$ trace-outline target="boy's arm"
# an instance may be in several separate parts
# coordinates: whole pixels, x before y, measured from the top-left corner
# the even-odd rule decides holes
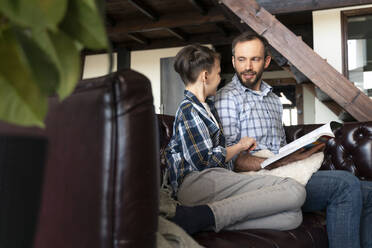
[[[180,135],[182,148],[184,154],[183,155],[185,159],[188,163],[192,164],[200,170],[207,168],[216,167],[225,167],[226,148],[221,146],[213,147],[213,143],[209,134],[208,129],[206,125],[200,117],[197,112],[192,110],[185,113],[183,112],[179,123],[178,130]]]
[[[243,137],[237,144],[230,146],[226,148],[226,162],[230,161],[234,156],[238,154],[242,151],[250,151],[255,149],[257,144],[256,143],[255,139],[248,137]]]

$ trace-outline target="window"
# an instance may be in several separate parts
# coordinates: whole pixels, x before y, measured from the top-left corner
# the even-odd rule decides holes
[[[342,29],[343,37],[343,73],[350,81],[354,82],[356,87],[357,87],[367,95],[372,98],[372,19],[372,8],[367,8],[363,9],[351,10],[341,12]]]
[[[296,104],[296,85],[277,85],[273,86],[273,92],[278,95],[282,104],[283,108],[283,125],[288,126],[293,125],[297,125],[298,123],[298,112]],[[265,82],[267,81],[266,79]]]

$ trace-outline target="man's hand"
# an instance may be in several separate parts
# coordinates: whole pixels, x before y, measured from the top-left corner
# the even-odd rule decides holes
[[[306,151],[303,148],[281,159],[266,167],[264,168],[269,170],[280,167],[284,165],[286,165],[290,163],[302,160],[321,150],[326,146],[324,145],[326,144],[322,143],[320,144],[319,144]]]

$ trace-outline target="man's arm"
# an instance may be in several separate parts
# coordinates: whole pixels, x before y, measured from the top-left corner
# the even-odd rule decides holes
[[[234,171],[238,172],[249,171],[257,171],[261,169],[261,163],[266,159],[254,156],[248,153],[240,153],[236,159],[235,162],[234,167]]]
[[[226,145],[229,146],[236,144],[241,139],[240,130],[240,124],[238,110],[233,97],[229,93],[222,90],[222,91],[217,94],[215,98],[215,107],[218,113],[218,115],[222,125],[223,133],[226,139]]]
[[[234,170],[237,172],[250,171],[257,171],[262,169],[261,164],[266,158],[257,157],[252,155],[248,153],[242,154],[244,153],[240,153],[235,162],[235,166]],[[320,144],[316,146],[307,151],[303,151],[303,149],[301,149],[297,151],[292,154],[281,159],[266,167],[264,168],[269,170],[277,168],[288,164],[294,162],[305,159],[306,158],[319,151],[324,148],[325,144]]]
[[[303,150],[305,149],[300,149],[297,151],[281,159],[266,167],[264,168],[269,170],[280,167],[287,164],[305,159],[309,157],[313,154],[321,150],[325,147],[325,144],[323,143],[321,144],[319,144],[306,151]]]

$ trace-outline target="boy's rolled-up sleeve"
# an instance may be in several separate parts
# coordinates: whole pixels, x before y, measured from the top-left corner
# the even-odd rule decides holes
[[[225,167],[226,148],[222,146],[218,146],[214,147],[208,129],[206,125],[200,117],[196,111],[190,111],[186,113],[181,113],[179,122],[177,127],[180,135],[185,160],[190,164],[196,167],[199,171],[207,168],[218,167]]]

